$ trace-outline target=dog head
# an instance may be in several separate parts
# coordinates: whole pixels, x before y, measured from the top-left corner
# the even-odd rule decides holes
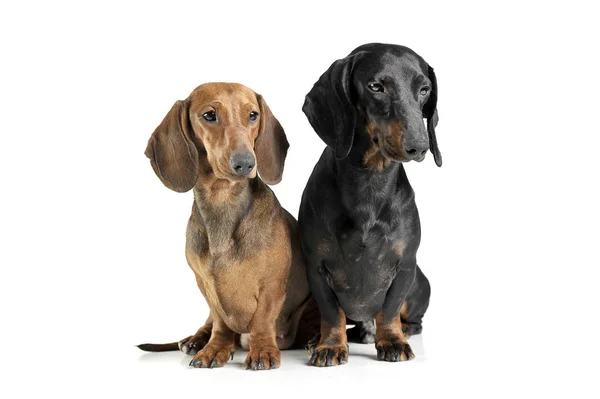
[[[289,145],[283,129],[261,96],[243,85],[231,83],[207,83],[196,88],[186,100],[176,102],[149,139],[145,154],[151,160],[151,164],[156,174],[167,187],[175,191],[184,192],[194,187],[201,172],[201,157],[205,157],[215,178],[233,181],[240,181],[246,178],[254,178],[258,172],[263,181],[269,184],[276,184],[281,180],[285,159]]]
[[[432,153],[437,166],[442,166],[442,158],[438,147],[435,130],[438,121],[437,106],[437,80],[433,69],[418,55],[406,47],[386,44],[367,44],[357,48],[346,58],[335,61],[320,78],[306,97],[303,110],[312,126],[325,143],[333,149],[338,159],[345,158],[351,151],[356,133],[367,134],[372,144],[386,159],[398,162],[423,161],[428,148]],[[423,122],[427,119],[427,129]]]

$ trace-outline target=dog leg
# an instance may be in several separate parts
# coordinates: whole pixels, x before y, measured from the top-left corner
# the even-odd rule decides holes
[[[321,323],[321,334],[309,342],[308,348],[312,351],[312,355],[308,363],[318,367],[332,366],[344,364],[348,362],[348,346],[346,332],[346,319],[344,311],[338,306],[338,316],[336,322],[330,324],[326,319],[322,318]]]
[[[198,329],[195,335],[186,338],[178,342],[178,344],[181,351],[188,355],[195,355],[199,350],[203,349],[210,340],[213,323],[212,315],[209,316],[204,325]]]
[[[280,364],[280,351],[277,345],[276,336],[276,320],[282,308],[285,296],[285,293],[275,287],[271,286],[265,288],[259,294],[257,309],[250,326],[250,350],[243,364],[243,368],[250,370],[266,370],[279,368]],[[286,287],[282,283],[281,287]]]
[[[431,290],[430,285],[428,280],[419,267],[417,267],[415,280],[401,308],[400,313],[403,331],[407,339],[408,338],[413,335],[420,334],[422,331],[422,319],[428,307]]]
[[[410,360],[415,357],[403,333],[399,314],[395,316],[392,320],[385,320],[382,311],[377,316],[376,321],[377,325],[376,338],[377,359],[394,362]]]
[[[307,348],[311,356],[309,364],[320,367],[338,365],[344,364],[348,362],[348,345],[346,331],[346,316],[344,311],[339,305],[335,296],[331,288],[327,283],[324,276],[322,267],[315,268],[309,266],[307,275],[312,292],[317,303],[321,314],[321,321],[320,334],[315,337],[307,344]]]
[[[197,352],[190,363],[190,366],[197,368],[209,368],[220,367],[226,364],[229,359],[232,358],[235,348],[235,334],[216,313],[211,311],[213,321],[210,339],[203,349]]]
[[[414,281],[415,273],[415,268],[408,268],[399,270],[387,294],[382,310],[377,314],[376,321],[376,328],[375,343],[377,351],[377,359],[394,362],[410,360],[415,357],[409,345],[403,332],[400,316],[400,309]]]

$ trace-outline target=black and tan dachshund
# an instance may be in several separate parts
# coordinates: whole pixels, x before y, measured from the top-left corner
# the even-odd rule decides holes
[[[430,284],[417,265],[416,255],[420,242],[420,222],[413,192],[401,162],[422,161],[429,148],[437,165],[443,164],[434,130],[437,123],[437,83],[433,69],[416,53],[403,46],[383,44],[368,44],[359,47],[345,58],[335,61],[316,83],[306,97],[303,110],[315,131],[328,146],[316,165],[304,191],[299,214],[299,226],[302,246],[308,262],[308,281],[322,314],[320,335],[309,344],[312,365],[327,366],[346,363],[348,359],[348,335],[356,335],[364,342],[375,342],[378,360],[393,361],[411,360],[414,355],[407,341],[408,335],[421,333],[422,318],[429,304]],[[346,324],[358,324],[354,329],[346,331]]]

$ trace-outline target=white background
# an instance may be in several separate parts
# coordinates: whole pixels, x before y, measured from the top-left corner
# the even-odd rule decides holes
[[[15,398],[42,394],[47,397],[305,397],[355,394],[396,397],[598,397],[599,345],[598,171],[599,131],[597,123],[599,83],[598,14],[589,2],[436,2],[372,1],[354,2],[205,2],[3,2],[0,8],[1,73],[0,100],[0,223],[1,369],[0,397]],[[359,45],[376,41],[407,45],[425,58],[437,71],[440,121],[437,131],[445,165],[437,169],[430,154],[423,163],[405,166],[419,205],[423,232],[419,263],[431,281],[433,292],[422,335],[411,340],[418,359],[394,364],[375,361],[375,347],[352,345],[349,365],[325,369],[309,368],[304,351],[285,352],[279,371],[255,372],[240,370],[245,353],[239,352],[232,363],[219,370],[188,369],[189,357],[180,353],[144,354],[133,345],[144,342],[171,342],[193,333],[207,317],[207,308],[184,258],[185,230],[193,195],[170,192],[158,180],[143,153],[149,137],[176,99],[184,99],[199,84],[210,81],[238,81],[262,94],[286,130],[291,146],[282,183],[274,188],[282,205],[296,215],[305,183],[324,146],[301,113],[304,96],[329,65]]]

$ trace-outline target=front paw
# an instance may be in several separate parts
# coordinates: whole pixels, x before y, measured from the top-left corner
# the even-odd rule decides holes
[[[208,344],[194,356],[192,360],[189,365],[195,368],[210,368],[221,367],[225,365],[230,358],[233,359],[233,351],[228,347],[217,347],[213,345]]]
[[[280,364],[280,350],[276,347],[264,347],[257,349],[251,349],[248,354],[243,364],[243,368],[247,370],[267,370],[279,368]]]
[[[312,355],[314,352],[320,341],[320,334],[318,334],[315,336],[310,340],[308,342],[305,347],[306,350]]]
[[[346,364],[348,361],[348,345],[317,345],[312,350],[312,355],[309,361],[309,364],[319,367],[325,367]]]
[[[210,338],[210,334],[200,333],[202,334],[197,334],[193,336],[188,337],[178,342],[179,348],[182,352],[186,354],[191,356],[195,355],[202,349],[206,346]]]
[[[410,346],[407,342],[396,339],[385,339],[376,343],[377,355],[377,359],[387,361],[394,362],[405,361],[413,359],[415,356]]]

